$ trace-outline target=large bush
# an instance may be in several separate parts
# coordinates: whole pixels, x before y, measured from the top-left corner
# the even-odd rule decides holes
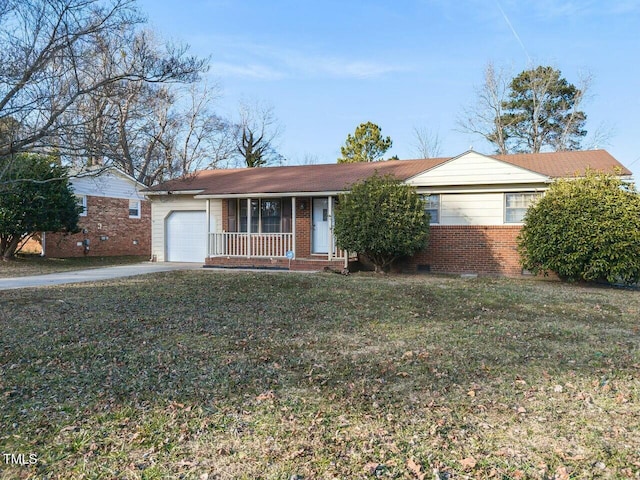
[[[640,196],[633,185],[623,183],[617,176],[588,172],[585,177],[573,180],[559,180],[552,185],[546,195],[528,210],[519,239],[519,248],[523,267],[535,273],[555,272],[560,278],[571,280],[600,281],[634,283],[640,281]]]
[[[341,196],[336,210],[334,231],[338,245],[344,249],[364,255],[374,263],[377,272],[383,271],[398,258],[412,254],[426,247],[429,235],[429,215],[425,211],[424,203],[413,188],[392,177],[376,174],[361,182],[353,185],[350,193]]]
[[[22,240],[39,231],[61,232],[74,232],[78,230],[78,215],[81,210],[69,185],[67,169],[56,163],[52,158],[38,155],[21,154],[11,161],[7,158],[0,159],[0,167],[5,173],[0,185],[0,256],[4,259],[13,257],[18,245]]]

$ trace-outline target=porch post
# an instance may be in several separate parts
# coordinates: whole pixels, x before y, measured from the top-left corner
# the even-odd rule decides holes
[[[294,257],[296,254],[296,198],[295,196],[291,198],[292,205],[292,209],[291,207],[292,215],[292,221],[291,225],[292,237],[292,250],[294,253]]]
[[[328,242],[328,260],[331,261],[333,257],[333,249],[334,251],[333,244],[333,197],[328,196],[328,237],[329,235]]]
[[[248,258],[251,257],[251,199],[247,197],[247,249],[246,253]]]
[[[206,223],[207,227],[206,229],[207,233],[206,240],[207,243],[206,248],[206,255],[208,259],[211,255],[211,210],[210,199],[206,199]]]

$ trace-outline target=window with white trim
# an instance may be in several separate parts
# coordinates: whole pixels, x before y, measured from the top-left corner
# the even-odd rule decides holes
[[[135,200],[131,199],[130,201],[129,199],[129,218],[141,218],[141,201],[139,200]]]
[[[291,233],[292,216],[291,199],[287,198],[266,198],[262,199],[250,198],[251,218],[251,233]],[[229,199],[229,231],[235,231],[237,226],[239,232],[247,232],[247,199]]]
[[[528,208],[542,195],[539,193],[534,193],[529,192],[525,193],[505,193],[505,215],[504,219],[505,223],[522,223]]]
[[[425,203],[425,213],[428,213],[430,216],[430,224],[440,224],[440,194],[431,194],[429,195],[423,195],[421,196]]]
[[[79,214],[79,216],[87,216],[87,196],[85,195],[76,195],[76,199],[78,207],[82,207],[82,211]]]

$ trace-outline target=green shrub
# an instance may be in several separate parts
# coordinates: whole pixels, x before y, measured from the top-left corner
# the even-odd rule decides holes
[[[519,249],[523,267],[535,273],[555,272],[561,279],[574,280],[620,282],[628,284],[640,281],[640,195],[632,184],[626,184],[613,175],[588,172],[584,178],[556,181],[545,195],[527,211],[519,240]]]
[[[390,176],[382,177],[376,174],[361,182],[353,185],[350,193],[341,196],[336,210],[334,231],[338,245],[344,249],[364,255],[373,262],[377,272],[383,271],[398,258],[410,255],[426,247],[429,235],[429,215],[425,211],[424,202],[413,188]]]

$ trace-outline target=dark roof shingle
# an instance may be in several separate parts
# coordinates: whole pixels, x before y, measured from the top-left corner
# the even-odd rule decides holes
[[[453,159],[450,158],[432,158],[434,159],[395,160],[367,163],[331,164],[253,168],[203,170],[183,179],[171,180],[150,188],[148,192],[164,192],[197,191],[204,195],[217,195],[286,193],[297,192],[304,193],[345,191],[353,184],[366,178],[377,172],[382,175],[391,174],[402,181]],[[490,155],[496,159],[552,178],[563,177],[573,177],[582,175],[589,169],[612,172],[619,168],[622,175],[631,175],[630,171],[604,150],[502,155]]]

